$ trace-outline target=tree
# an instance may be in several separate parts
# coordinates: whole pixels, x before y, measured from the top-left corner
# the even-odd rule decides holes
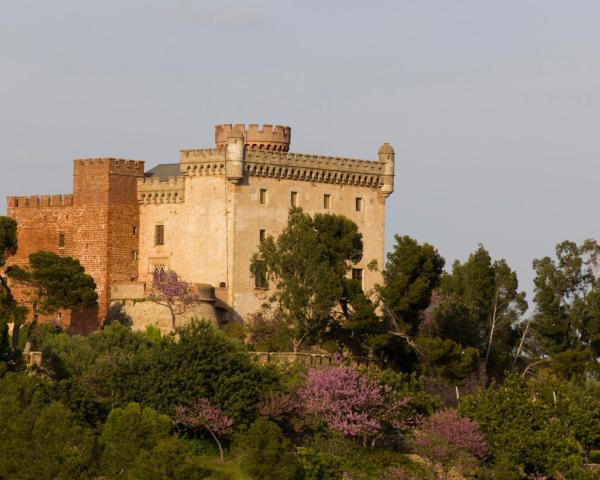
[[[301,408],[304,412],[314,416],[333,430],[349,437],[362,438],[365,444],[370,439],[373,445],[376,438],[385,427],[402,428],[403,422],[402,412],[411,398],[399,398],[394,396],[391,387],[382,385],[354,368],[343,366],[338,366],[309,370],[306,386],[299,390],[299,399]]]
[[[242,456],[241,468],[252,478],[258,480],[268,479],[273,480],[302,480],[304,476],[304,471],[295,453],[295,448],[276,424],[261,417],[252,424],[246,433],[237,435],[235,442],[236,449],[240,451]]]
[[[564,381],[560,384],[550,378],[541,378],[537,382],[527,381],[514,374],[507,377],[502,384],[493,384],[488,388],[479,390],[475,396],[466,396],[461,399],[459,409],[461,414],[478,422],[488,444],[492,464],[509,465],[521,471],[521,476],[536,473],[554,476],[560,473],[566,478],[584,478],[583,465],[586,459],[582,441],[590,441],[589,432],[584,426],[587,422],[592,428],[596,423],[599,413],[597,403],[594,411],[594,403],[589,403],[586,420],[582,420],[583,409],[588,408],[584,399],[577,409],[572,404],[579,397],[570,392]]]
[[[233,433],[233,419],[227,416],[217,408],[212,405],[208,399],[204,398],[199,398],[193,402],[191,406],[179,406],[175,407],[174,423],[190,430],[201,429],[207,431],[212,437],[218,446],[221,462],[224,463],[224,455],[222,446],[219,437],[224,437]]]
[[[416,335],[421,321],[423,311],[429,306],[433,290],[438,287],[445,262],[434,247],[427,243],[420,244],[409,236],[402,236],[396,235],[393,251],[388,253],[384,273],[384,285],[378,288],[385,306],[385,311],[391,318],[396,330],[412,336]]]
[[[108,416],[100,434],[99,441],[102,451],[100,458],[100,465],[102,473],[110,478],[117,478],[132,467],[137,456],[144,451],[152,450],[162,440],[169,438],[171,427],[171,421],[166,415],[162,415],[151,408],[144,408],[136,403],[131,403],[124,407],[113,409]]]
[[[27,339],[24,353],[28,353],[32,345],[32,334],[39,319],[39,314],[50,314],[60,309],[77,308],[91,308],[97,305],[97,295],[93,278],[86,274],[79,261],[70,257],[61,257],[51,252],[36,252],[29,255],[29,265],[26,269],[16,266],[9,267],[8,274],[10,278],[26,287],[27,303],[31,304],[33,318],[27,334]]]
[[[441,298],[433,313],[433,317],[440,337],[450,339],[466,347],[477,348],[484,359],[485,372],[489,370],[496,374],[506,367],[512,357],[511,352],[517,340],[516,324],[527,308],[525,293],[518,290],[518,282],[516,272],[512,271],[504,259],[493,262],[487,250],[482,245],[462,264],[457,261],[453,264],[452,273],[443,275],[439,291]]]
[[[169,309],[171,319],[172,329],[175,330],[176,326],[176,317],[183,314],[194,304],[198,302],[198,296],[193,293],[191,284],[181,280],[176,272],[172,271],[163,271],[155,270],[153,277],[153,289],[148,293],[147,299]]]
[[[442,480],[448,478],[449,471],[453,468],[457,468],[461,472],[473,470],[477,463],[485,457],[487,452],[487,445],[477,422],[459,416],[455,410],[442,410],[437,412],[429,418],[418,428],[414,431],[411,443],[416,452],[433,462],[441,468],[443,473]]]
[[[597,369],[600,356],[600,280],[598,276],[600,265],[600,245],[594,240],[587,240],[579,246],[573,242],[566,241],[556,245],[556,260],[546,257],[534,260],[533,265],[536,274],[534,279],[537,313],[532,323],[532,330],[541,350],[540,354],[550,356],[553,360],[552,364],[555,369],[559,369],[566,375],[578,374],[582,375],[586,369]]]
[[[16,328],[13,331],[13,341],[12,345],[15,349],[18,344],[18,327],[24,314],[23,309],[19,308],[9,284],[9,279],[7,273],[2,270],[5,266],[8,259],[16,254],[18,246],[17,229],[17,222],[8,217],[0,216],[0,327],[3,337],[7,337],[8,333],[8,329],[7,324],[13,321]],[[7,354],[9,347],[7,341],[3,348],[4,352],[0,350],[0,355]]]
[[[294,208],[290,210],[287,227],[276,240],[270,236],[260,243],[259,250],[252,257],[251,272],[256,276],[264,279],[274,287],[271,300],[293,332],[293,350],[298,351],[302,346],[317,343],[322,339],[336,317],[334,311],[344,296],[344,280],[352,265],[361,260],[363,252],[362,236],[354,222],[342,216],[329,214],[317,214],[313,217],[304,213],[300,208]]]

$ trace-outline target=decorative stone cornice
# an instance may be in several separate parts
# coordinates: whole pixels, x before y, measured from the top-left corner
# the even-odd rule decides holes
[[[138,179],[137,191],[138,193],[138,200],[140,204],[159,204],[182,203],[185,201],[185,181],[184,177],[179,176],[177,177],[171,177],[166,181],[162,181],[158,178],[150,178]]]
[[[249,176],[267,177],[314,182],[364,186],[374,188],[378,188],[383,184],[384,164],[380,162],[347,158],[250,149],[245,149],[245,170]],[[193,176],[218,175],[226,175],[226,162],[224,150],[216,149],[198,149],[196,150],[183,150],[180,154],[180,168],[182,175]]]
[[[378,188],[380,184],[380,178],[383,173],[383,166],[380,162],[347,158],[292,153],[246,150],[246,171],[252,176],[257,176],[299,180],[313,182],[357,185]]]

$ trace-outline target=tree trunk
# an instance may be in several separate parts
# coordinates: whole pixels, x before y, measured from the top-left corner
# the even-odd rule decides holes
[[[534,316],[536,312],[534,311],[528,320],[526,324],[525,328],[521,337],[519,345],[512,364],[511,371],[514,371],[516,364],[521,353],[524,345],[524,342],[526,338],[531,322],[532,323]]]
[[[489,360],[493,339],[494,334],[496,326],[496,319],[498,307],[498,293],[497,291],[495,298],[493,311],[492,315],[491,324],[488,342],[485,358],[483,371],[484,379],[483,381],[487,384],[486,377],[487,379],[487,368]]]
[[[171,314],[171,320],[173,332],[175,332],[176,324],[176,317],[172,305],[169,305],[169,309]]]
[[[33,303],[32,308],[33,315],[33,319],[31,324],[27,332],[26,342],[25,347],[23,353],[24,355],[28,355],[31,350],[32,346],[33,331],[34,331],[39,319],[39,316],[37,307],[37,303]]]
[[[221,445],[217,437],[211,430],[207,429],[215,441],[217,445],[219,450],[220,458],[221,463],[224,463],[224,453]]]

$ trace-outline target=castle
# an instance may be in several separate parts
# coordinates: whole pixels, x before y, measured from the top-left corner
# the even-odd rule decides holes
[[[353,278],[362,281],[365,292],[381,281],[381,272],[365,268],[374,259],[382,268],[384,260],[385,201],[394,189],[394,149],[387,143],[380,147],[376,161],[294,153],[290,153],[291,129],[287,126],[226,124],[215,126],[215,148],[182,150],[178,163],[160,165],[146,172],[144,162],[111,158],[74,160],[73,193],[68,195],[7,197],[8,215],[18,222],[19,251],[11,263],[25,265],[29,254],[40,249],[77,258],[96,282],[99,298],[98,312],[66,312],[60,321],[75,331],[86,332],[96,329],[102,323],[112,302],[143,298],[145,287],[157,269],[173,270],[188,282],[201,285],[207,301],[216,303],[222,318],[243,319],[258,310],[267,296],[261,281],[250,274],[250,261],[261,239],[268,235],[276,236],[285,228],[290,207],[301,207],[306,213],[329,212],[343,215],[354,221],[363,235],[364,259],[351,270]]]

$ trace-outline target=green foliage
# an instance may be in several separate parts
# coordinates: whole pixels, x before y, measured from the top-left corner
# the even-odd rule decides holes
[[[36,304],[40,312],[51,313],[61,308],[88,308],[96,305],[97,299],[96,287],[93,278],[85,273],[85,270],[78,260],[70,257],[64,257],[48,252],[35,252],[29,255],[29,269],[24,269],[14,266],[8,269],[9,276],[14,280],[25,285],[30,288],[30,301]]]
[[[464,348],[457,343],[449,339],[425,337],[418,337],[416,341],[419,351],[420,361],[417,367],[421,373],[428,376],[440,378],[452,382],[459,382],[465,379],[476,371],[479,361],[479,353],[477,349],[473,348]]]
[[[548,378],[538,382],[527,382],[516,376],[510,376],[504,383],[481,391],[473,397],[467,397],[462,400],[460,408],[462,413],[479,422],[488,442],[491,455],[499,470],[507,470],[507,466],[515,467],[524,475],[537,472],[552,476],[559,472],[568,478],[585,478],[582,467],[586,460],[584,444],[589,448],[591,444],[599,441],[591,429],[597,430],[600,405],[591,398],[595,390],[581,391],[579,387]]]
[[[0,216],[0,267],[4,266],[8,258],[15,255],[18,247],[17,230],[17,224],[15,220],[5,216]]]
[[[237,436],[235,441],[236,449],[242,453],[242,469],[252,478],[258,480],[268,479],[273,480],[300,480],[304,478],[304,470],[295,453],[295,449],[290,440],[286,438],[281,430],[276,424],[261,417],[252,424],[246,433]]]
[[[154,339],[143,333],[132,332],[118,323],[113,324],[85,338],[63,335],[51,340],[46,347],[49,368],[56,378],[74,377],[82,384],[94,389],[103,400],[114,406],[122,406],[129,402],[138,402],[169,415],[175,405],[189,405],[194,400],[200,397],[208,398],[213,404],[235,419],[238,424],[248,424],[255,418],[257,405],[261,397],[278,388],[279,379],[271,366],[262,367],[253,363],[246,349],[239,343],[229,339],[208,323],[194,321],[189,325],[178,330],[177,335]]]
[[[457,261],[453,264],[452,273],[443,275],[439,291],[441,298],[433,313],[433,317],[439,336],[451,340],[465,347],[477,348],[481,355],[485,357],[484,366],[487,372],[493,376],[499,376],[512,359],[512,351],[518,339],[516,324],[527,308],[525,293],[518,290],[518,281],[516,272],[512,271],[504,259],[493,262],[488,252],[481,246],[462,264]]]
[[[102,473],[110,478],[117,478],[131,469],[137,457],[144,451],[149,451],[155,449],[160,441],[168,439],[171,428],[171,423],[168,417],[160,414],[150,408],[142,408],[139,404],[131,403],[123,408],[116,408],[111,411],[102,429],[99,440],[102,451],[100,458],[100,468]],[[155,461],[161,461],[158,457]]]
[[[534,280],[535,290],[535,299],[538,309],[534,322],[537,342],[542,354],[550,355],[553,359],[552,366],[564,376],[576,375],[581,376],[586,371],[598,369],[598,360],[600,356],[600,282],[597,277],[600,258],[600,247],[595,240],[587,240],[579,246],[573,242],[566,241],[556,245],[556,260],[546,257],[533,261],[533,267],[536,273]]]
[[[251,318],[248,328],[249,336],[249,343],[255,351],[270,352],[290,352],[293,348],[293,339],[294,335],[292,330],[279,312],[273,312],[265,310],[262,312],[258,313]]]
[[[388,254],[384,274],[385,285],[379,289],[386,306],[386,312],[392,316],[397,328],[403,332],[412,335],[416,334],[422,318],[422,313],[430,304],[432,292],[439,284],[445,262],[434,247],[426,243],[422,245],[410,237],[396,235],[393,250]]]
[[[44,381],[23,374],[9,373],[0,380],[0,468],[0,478],[12,479],[69,480],[75,478],[87,478],[93,467],[93,454],[94,440],[92,430],[79,422],[73,413],[64,404],[51,400],[51,386]]]
[[[193,480],[209,478],[215,478],[209,469],[203,468],[202,463],[199,458],[195,458],[190,456],[183,443],[174,437],[160,439],[152,449],[142,451],[135,459],[128,474],[128,480]]]
[[[304,213],[298,207],[290,210],[287,227],[276,240],[270,237],[261,242],[258,252],[252,256],[251,270],[254,275],[265,276],[274,289],[271,301],[276,303],[282,317],[293,332],[293,347],[296,351],[302,346],[318,343],[334,320],[333,310],[343,296],[345,276],[353,264],[361,260],[363,248],[362,237],[355,223],[343,216],[328,214],[317,214],[313,217]]]
[[[127,327],[131,327],[133,323],[131,317],[125,312],[121,303],[113,303],[108,310],[103,326],[107,326],[114,322],[117,322]]]

